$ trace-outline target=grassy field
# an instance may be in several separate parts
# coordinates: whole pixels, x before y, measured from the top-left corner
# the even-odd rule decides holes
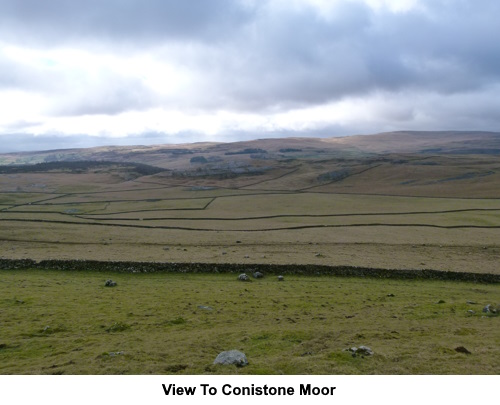
[[[499,304],[500,286],[453,282],[381,280],[373,279],[289,276],[281,283],[273,276],[247,283],[237,281],[235,275],[151,274],[113,274],[29,270],[1,271],[0,286],[0,374],[498,374],[500,370],[499,317],[481,312],[486,304]],[[244,368],[213,366],[212,362],[220,351],[236,349],[246,352],[250,365]],[[360,345],[369,346],[374,352],[374,356],[354,357],[344,349]],[[109,277],[119,284],[112,288],[103,286]],[[471,354],[456,351],[460,346],[466,348]]]
[[[370,143],[359,149],[349,140],[266,140],[261,145],[267,152],[257,156],[236,153],[255,143],[190,145],[186,150],[155,147],[71,151],[69,158],[96,159],[116,157],[120,162],[137,161],[169,169],[149,176],[133,165],[102,164],[88,167],[73,162],[53,170],[8,167],[0,175],[0,258],[45,260],[50,259],[187,263],[302,264],[408,270],[425,269],[460,272],[500,274],[500,156],[488,154],[489,143],[485,143],[484,155],[430,155],[419,150],[432,147],[423,137],[409,150],[391,135],[386,137],[398,152],[377,154],[389,144]],[[236,282],[236,275],[145,274],[45,271],[25,269],[0,271],[0,374],[498,374],[500,370],[499,317],[481,313],[486,304],[500,305],[500,286],[438,281],[415,281],[287,276],[283,284],[271,276],[248,283]],[[251,364],[244,369],[215,367],[211,364],[218,352],[238,348],[246,353]],[[42,155],[11,155],[1,162],[42,162],[53,157]],[[374,356],[354,357],[344,349],[365,344],[374,350]],[[211,161],[206,164],[192,164],[190,158],[203,155]],[[103,287],[107,277],[119,282],[116,288]],[[466,136],[461,150],[467,152],[470,139]]]

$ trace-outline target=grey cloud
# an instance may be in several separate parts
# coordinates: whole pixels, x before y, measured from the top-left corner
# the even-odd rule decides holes
[[[193,107],[259,110],[269,108],[285,108],[322,103],[348,96],[363,94],[378,90],[424,89],[447,93],[470,91],[500,80],[500,54],[496,42],[500,35],[500,28],[496,20],[500,12],[500,3],[495,0],[483,0],[480,5],[472,0],[453,2],[442,0],[422,0],[424,11],[417,9],[401,14],[382,11],[376,12],[363,3],[348,1],[338,2],[327,17],[311,6],[288,7],[286,3],[267,1],[249,3],[232,0],[181,2],[172,0],[126,1],[121,0],[74,2],[62,0],[0,0],[0,25],[9,28],[14,35],[23,34],[37,38],[46,36],[56,41],[73,40],[78,47],[81,40],[99,41],[112,52],[114,44],[123,40],[135,42],[153,52],[164,44],[177,47],[168,57],[180,65],[187,66],[202,79],[195,84],[202,87],[204,93],[193,90],[193,98],[186,101]],[[182,47],[197,49],[194,55]]]
[[[68,91],[69,102],[59,99],[70,84],[64,80],[54,80],[56,89],[46,89],[45,70],[18,70],[0,55],[0,86],[39,88],[55,96],[54,114],[112,113],[155,106],[173,106],[184,109],[235,110],[258,112],[279,111],[300,107],[318,105],[343,98],[369,96],[376,92],[391,94],[406,93],[410,99],[405,107],[388,108],[384,112],[385,119],[416,125],[423,116],[438,124],[439,111],[446,111],[447,127],[453,127],[454,111],[465,117],[469,100],[479,100],[484,110],[472,108],[474,116],[469,120],[480,125],[482,116],[491,125],[497,121],[495,112],[486,114],[488,102],[493,95],[485,90],[500,83],[500,51],[497,43],[500,36],[500,2],[493,0],[472,1],[421,0],[421,8],[402,13],[393,13],[387,10],[376,11],[357,1],[338,1],[327,16],[310,5],[291,7],[287,2],[220,0],[202,0],[185,2],[170,0],[129,1],[0,0],[0,33],[6,42],[36,44],[41,48],[68,43],[77,48],[96,44],[112,53],[124,43],[133,50],[141,49],[183,68],[192,75],[192,81],[177,99],[152,94],[136,78],[114,77],[104,71],[102,79],[86,83],[88,91],[84,95]],[[431,111],[410,98],[414,95],[429,95],[458,96],[448,112],[443,105],[429,103],[437,110]]]
[[[447,94],[475,91],[500,80],[500,52],[495,40],[500,37],[500,26],[495,22],[500,12],[500,3],[493,0],[486,0],[479,5],[471,1],[450,2],[439,0],[422,1],[425,11],[417,9],[399,15],[386,11],[375,12],[366,5],[353,2],[341,2],[327,19],[310,6],[304,5],[301,9],[291,8],[262,7],[252,22],[242,27],[216,49],[205,45],[207,52],[200,49],[199,55],[191,60],[192,67],[203,66],[206,81],[213,87],[209,93],[218,95],[209,99],[216,109],[223,105],[236,109],[259,110],[315,105],[351,96],[357,96],[375,91],[400,91],[406,89],[437,92]]]
[[[156,95],[143,85],[141,81],[133,78],[115,76],[108,73],[96,79],[90,79],[82,78],[82,82],[79,85],[79,89],[73,90],[68,88],[69,95],[59,95],[52,100],[48,113],[55,116],[73,116],[98,114],[113,115],[132,110],[138,111],[147,109],[156,105]]]
[[[232,0],[192,0],[185,2],[174,0],[92,0],[78,1],[56,0],[0,0],[0,25],[4,36],[21,39],[29,42],[50,43],[85,39],[101,41],[125,41],[140,42],[146,40],[156,40],[177,38],[182,39],[213,40],[226,35],[229,30],[248,19],[252,12],[249,7],[244,7]]]

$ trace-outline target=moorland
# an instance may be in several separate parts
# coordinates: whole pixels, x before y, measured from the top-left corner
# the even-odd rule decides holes
[[[268,139],[234,143],[211,143],[61,150],[0,155],[0,255],[2,259],[125,261],[218,264],[253,264],[341,266],[417,271],[424,269],[500,276],[500,134],[479,132],[398,132],[374,135],[319,139],[309,138]],[[313,274],[289,275],[282,284],[272,275],[247,283],[237,282],[235,274],[109,274],[92,270],[72,272],[24,268],[1,270],[0,321],[5,327],[0,338],[0,373],[259,373],[318,374],[341,373],[497,373],[500,369],[498,316],[481,312],[485,304],[500,305],[500,285],[453,281],[319,277]],[[251,355],[249,368],[229,370],[210,366],[219,350],[239,348]],[[342,349],[363,344],[370,346],[376,354],[368,359],[356,358]],[[116,289],[103,288],[106,277],[119,279]],[[466,346],[468,353],[454,350]]]

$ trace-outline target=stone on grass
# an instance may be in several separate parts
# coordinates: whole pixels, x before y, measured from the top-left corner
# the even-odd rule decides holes
[[[231,350],[229,351],[225,351],[220,353],[216,358],[213,363],[214,364],[231,365],[235,365],[241,367],[248,365],[248,361],[245,354],[237,350]]]
[[[458,346],[460,347],[456,347],[455,350],[456,352],[461,353],[467,354],[471,354],[471,352],[463,346]]]
[[[105,284],[106,287],[113,287],[117,285],[117,283],[110,279],[106,281]]]
[[[284,281],[284,277],[281,275],[278,276],[278,281]]]
[[[243,273],[239,275],[238,278],[239,281],[250,281],[250,278],[244,273]]]
[[[120,356],[118,355],[122,355],[125,353],[122,351],[118,351],[120,352],[110,352],[107,354],[111,357]]]
[[[345,350],[351,352],[353,357],[356,357],[357,355],[364,356],[368,356],[373,355],[373,353],[372,349],[366,346],[361,346],[357,347],[352,347]]]
[[[360,346],[356,352],[357,354],[364,355],[373,355],[373,353],[372,349],[366,346]]]
[[[496,314],[498,313],[500,309],[500,305],[496,307],[494,305],[490,304],[489,304],[485,306],[482,311],[485,313],[489,313]]]
[[[263,273],[257,271],[253,273],[253,277],[257,279],[259,278],[263,278],[264,277]]]

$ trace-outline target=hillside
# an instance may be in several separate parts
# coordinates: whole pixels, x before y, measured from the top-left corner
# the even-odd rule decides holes
[[[233,143],[94,148],[2,155],[3,166],[0,171],[0,250],[3,258],[110,260],[217,263],[346,265],[388,269],[429,269],[498,274],[500,215],[500,133],[431,133],[399,132],[374,135],[324,139],[270,139]]]
[[[401,153],[424,154],[451,154],[468,155],[475,154],[500,155],[500,133],[494,132],[457,131],[433,132],[402,131],[381,134],[328,138],[279,138],[227,143],[201,143],[170,145],[132,146],[112,146],[81,149],[69,149],[0,154],[0,165],[21,164],[30,164],[59,161],[81,161],[92,160],[140,163],[172,169],[189,167],[192,158],[202,156],[209,161],[250,161],[258,157],[268,160],[277,159],[305,159],[329,157],[364,157],[383,154]]]

